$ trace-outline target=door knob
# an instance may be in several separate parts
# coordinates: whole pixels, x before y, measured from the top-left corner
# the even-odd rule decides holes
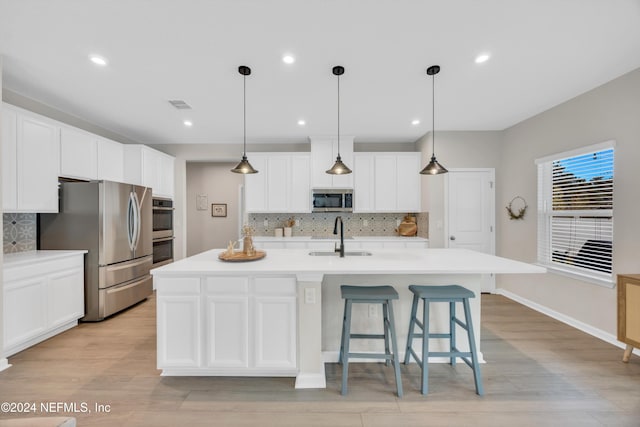
[[[456,239],[456,237],[452,235],[451,237],[450,235],[450,240],[453,241],[457,240]]]

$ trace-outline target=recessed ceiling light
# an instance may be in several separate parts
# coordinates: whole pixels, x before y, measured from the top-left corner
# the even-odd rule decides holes
[[[415,126],[416,125],[420,124],[420,120],[416,119],[412,120],[411,124]]]
[[[295,62],[295,58],[291,55],[284,55],[282,59],[284,63],[288,64],[292,64]]]
[[[104,66],[106,66],[108,62],[107,61],[105,58],[98,55],[90,55],[89,57],[92,62],[97,65]]]
[[[193,125],[192,121],[188,120],[184,120],[183,123],[186,127],[191,127]]]
[[[486,62],[490,57],[490,55],[488,54],[479,54],[475,59],[475,63],[479,64],[482,63]]]
[[[306,121],[301,119],[302,120],[298,120],[297,124],[301,126],[302,126],[306,125]]]

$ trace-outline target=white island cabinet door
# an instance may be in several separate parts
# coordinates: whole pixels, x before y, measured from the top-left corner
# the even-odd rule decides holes
[[[244,277],[217,277],[206,279],[206,315],[205,340],[207,348],[207,366],[214,368],[223,367],[245,368],[249,366],[248,354],[249,328],[249,293],[248,279]]]
[[[297,340],[296,326],[297,322],[296,309],[296,278],[255,278],[255,285],[254,330],[255,334],[254,355],[256,368],[274,368],[291,369],[297,366],[296,350]]]
[[[154,279],[159,295],[157,305],[157,328],[158,368],[163,369],[174,367],[178,368],[201,367],[201,313],[200,290],[200,278],[179,279],[167,278]]]

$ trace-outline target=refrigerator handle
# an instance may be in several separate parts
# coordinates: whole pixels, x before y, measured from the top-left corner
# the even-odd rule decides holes
[[[135,213],[134,231],[133,236],[134,237],[133,242],[134,242],[133,246],[133,250],[137,249],[140,238],[141,229],[140,225],[141,221],[141,211],[140,202],[136,193],[132,191],[134,209]]]
[[[127,207],[127,238],[129,247],[132,252],[134,249],[134,221],[135,223],[134,214],[134,200],[132,196],[134,194],[130,192]]]

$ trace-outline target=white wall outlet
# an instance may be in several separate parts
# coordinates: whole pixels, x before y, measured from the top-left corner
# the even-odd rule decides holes
[[[396,226],[399,226],[401,222],[401,220],[400,219],[396,219]]]
[[[295,221],[295,226],[299,226],[300,225],[300,221],[301,220],[297,219]]]
[[[315,304],[316,302],[316,296],[315,289],[313,288],[305,288],[304,295],[305,300],[305,304]]]
[[[265,219],[263,223],[264,227],[268,227],[268,219]]]
[[[377,306],[373,304],[370,304],[368,307],[369,313],[369,317],[377,317]]]
[[[368,226],[368,221],[367,219],[363,219],[363,226],[366,226],[364,227]]]

